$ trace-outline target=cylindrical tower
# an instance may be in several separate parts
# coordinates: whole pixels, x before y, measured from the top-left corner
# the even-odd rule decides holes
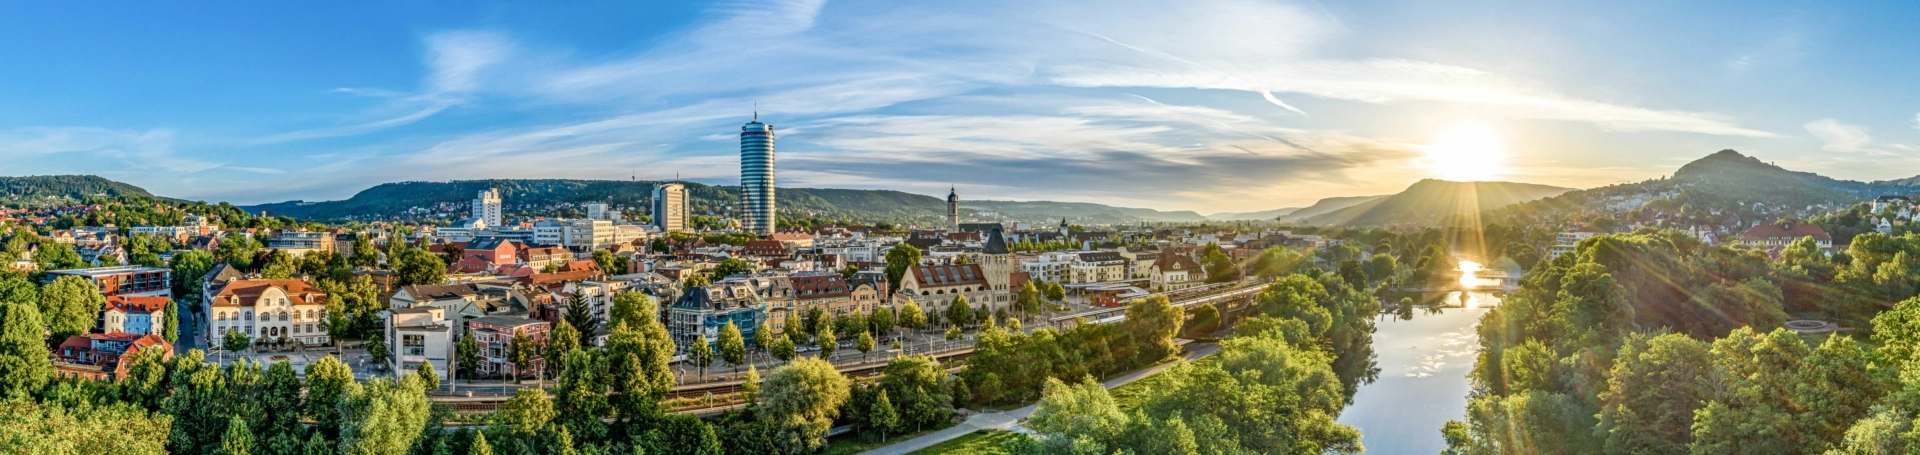
[[[771,126],[758,121],[756,112],[753,121],[743,126],[741,136],[741,175],[743,228],[756,234],[765,235],[773,233],[775,229],[775,135]]]
[[[947,199],[947,212],[948,230],[951,232],[959,232],[959,199],[955,189],[950,188],[950,193]]]

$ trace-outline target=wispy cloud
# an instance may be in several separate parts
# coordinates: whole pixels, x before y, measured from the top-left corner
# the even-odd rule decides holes
[[[1873,141],[1865,127],[1841,123],[1833,119],[1821,119],[1804,124],[1804,128],[1810,133],[1824,142],[1823,150],[1835,152],[1856,152],[1861,151]]]

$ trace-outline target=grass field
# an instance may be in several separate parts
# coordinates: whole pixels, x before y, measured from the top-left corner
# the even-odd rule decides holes
[[[949,424],[914,433],[889,435],[886,442],[882,442],[877,439],[869,440],[861,436],[848,435],[828,440],[827,446],[822,450],[821,455],[853,455],[944,429],[953,425]]]
[[[972,433],[937,445],[913,452],[912,455],[1004,455],[1008,453],[1001,448],[1006,440],[1017,437],[1022,437],[1018,433],[996,430],[985,430]]]

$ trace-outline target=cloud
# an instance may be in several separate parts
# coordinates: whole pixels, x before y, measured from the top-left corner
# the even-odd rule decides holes
[[[1841,123],[1833,119],[1821,119],[1804,124],[1804,128],[1810,133],[1824,142],[1823,150],[1835,152],[1856,152],[1865,150],[1872,141],[1865,127]]]
[[[23,127],[0,131],[0,158],[7,162],[17,164],[35,162],[57,161],[60,168],[81,168],[87,173],[98,172],[104,173],[159,170],[176,173],[190,173],[217,167],[217,163],[181,156],[174,151],[175,133],[172,129],[130,130],[117,130],[93,127]]]
[[[431,35],[426,40],[429,51],[427,61],[430,72],[426,85],[429,95],[469,92],[479,88],[479,77],[482,70],[504,61],[514,48],[512,41],[499,33],[479,31],[450,31]]]
[[[1920,130],[1920,113],[1916,113],[1913,123],[1913,127],[1917,130]]]

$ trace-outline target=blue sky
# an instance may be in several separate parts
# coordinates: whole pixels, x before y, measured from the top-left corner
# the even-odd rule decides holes
[[[1584,187],[1659,177],[1692,159],[1729,147],[1792,168],[1863,181],[1920,175],[1920,51],[1920,6],[1911,2],[1268,2],[1264,1],[928,2],[811,1],[484,3],[364,2],[18,3],[0,13],[0,175],[91,173],[133,183],[167,196],[246,203],[338,199],[381,182],[481,178],[691,179],[711,183],[737,182],[737,132],[755,107],[778,131],[780,186],[886,188],[934,195],[954,184],[966,198],[1074,200],[1212,213],[1306,205],[1321,197],[1389,193],[1436,174],[1436,139],[1469,124],[1491,132],[1504,152],[1483,157],[1485,178]]]

